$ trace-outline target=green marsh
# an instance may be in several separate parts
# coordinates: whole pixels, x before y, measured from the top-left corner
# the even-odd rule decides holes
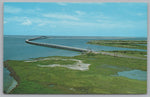
[[[71,57],[47,57],[46,63],[51,63],[51,58],[54,59],[54,58],[58,59],[57,64],[63,64],[65,63],[60,60],[65,59],[71,59],[82,60],[83,64],[84,63],[92,64],[89,66],[89,70],[74,70],[63,67],[39,67],[38,64],[43,64],[43,60],[40,60],[40,57],[37,62],[15,61],[11,60],[7,61],[8,67],[11,67],[16,73],[16,74],[19,78],[19,84],[14,90],[9,93],[14,94],[65,94],[145,94],[146,92],[147,82],[145,81],[130,79],[126,77],[116,76],[118,72],[137,69],[139,70],[146,71],[147,69],[146,60],[144,60],[125,58],[116,57],[105,55],[97,54],[87,55],[89,54],[84,54],[82,55]],[[74,64],[72,61],[68,63]],[[49,60],[47,59],[50,58]],[[36,60],[38,59],[33,59]],[[116,68],[111,68],[114,67]]]

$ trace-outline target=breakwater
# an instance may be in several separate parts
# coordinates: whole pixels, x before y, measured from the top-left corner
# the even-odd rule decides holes
[[[75,51],[84,52],[91,52],[91,50],[79,48],[67,46],[54,44],[42,43],[37,42],[33,42],[33,40],[44,39],[48,37],[45,36],[42,36],[38,37],[25,40],[25,42],[30,44],[42,46],[56,48],[63,49]]]

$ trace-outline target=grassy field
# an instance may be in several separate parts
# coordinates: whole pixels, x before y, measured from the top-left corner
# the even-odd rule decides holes
[[[117,76],[117,72],[132,70],[138,69],[139,70],[147,71],[147,61],[145,60],[126,58],[115,57],[106,55],[96,54],[82,54],[82,55],[71,57],[58,57],[60,56],[55,57],[37,58],[30,61],[20,61],[10,60],[6,62],[5,61],[5,66],[11,68],[14,72],[15,70],[15,75],[17,75],[17,80],[19,84],[14,90],[9,93],[13,94],[145,94],[147,90],[147,81],[143,81],[134,79],[130,79],[125,77]],[[71,59],[80,60],[84,63],[90,64],[89,69],[87,70],[76,70],[70,69],[63,67],[40,67],[37,65],[47,65],[58,64],[65,65],[72,64],[72,65],[76,64],[76,62],[68,59]]]
[[[104,51],[102,52],[107,52],[115,54],[113,55],[117,54],[122,55],[126,55],[136,57],[147,58],[147,52],[139,51]]]
[[[135,40],[137,41],[133,40],[92,40],[87,43],[89,44],[100,45],[109,46],[120,47],[129,48],[142,49],[147,49],[147,47],[148,46],[143,46],[144,43],[146,45],[147,43],[147,41],[139,41]]]

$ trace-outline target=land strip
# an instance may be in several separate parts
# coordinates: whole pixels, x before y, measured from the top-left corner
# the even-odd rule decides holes
[[[147,58],[137,57],[131,56],[120,54],[107,52],[97,52],[104,55],[108,55],[116,57],[120,57],[129,58],[136,59],[147,60]]]
[[[147,49],[147,45],[146,47],[147,41],[141,40],[142,41],[132,40],[92,40],[86,43],[89,44],[100,45],[109,46],[120,47],[127,48],[142,49]]]

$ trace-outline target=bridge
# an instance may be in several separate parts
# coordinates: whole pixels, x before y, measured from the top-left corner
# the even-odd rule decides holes
[[[74,51],[83,52],[91,52],[91,50],[79,48],[67,46],[54,44],[42,43],[37,42],[33,42],[33,40],[44,39],[48,37],[44,36],[39,36],[41,37],[37,37],[25,40],[25,42],[30,44],[42,46],[55,48],[62,49],[70,50]]]
[[[54,44],[43,43],[35,42],[31,41],[33,40],[44,39],[49,37],[43,36],[39,36],[41,37],[37,37],[25,40],[25,42],[30,44],[42,46],[55,48],[62,49],[70,50],[74,51],[83,52],[91,52],[97,54],[108,55],[118,57],[130,58],[137,59],[147,60],[147,58],[135,57],[133,56],[121,55],[113,53],[105,52],[100,51],[102,52],[97,52],[86,49],[79,48],[67,46]]]

